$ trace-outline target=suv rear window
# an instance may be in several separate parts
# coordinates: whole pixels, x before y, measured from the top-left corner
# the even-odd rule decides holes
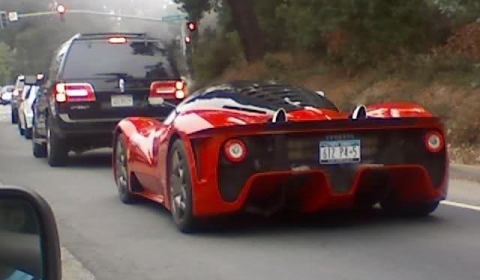
[[[67,55],[65,64],[62,75],[62,79],[71,79],[92,78],[110,76],[128,76],[133,78],[154,79],[179,79],[180,75],[174,63],[170,58],[166,50],[161,48],[159,44],[153,42],[133,41],[123,44],[110,44],[108,41],[91,40],[87,41],[74,41]]]

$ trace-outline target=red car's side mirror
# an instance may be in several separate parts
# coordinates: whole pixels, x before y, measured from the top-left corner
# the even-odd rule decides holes
[[[55,219],[52,211],[49,205],[42,197],[32,190],[17,187],[0,185],[0,265],[0,274],[15,277],[25,277],[29,276],[36,279],[61,280],[61,264],[59,238]]]

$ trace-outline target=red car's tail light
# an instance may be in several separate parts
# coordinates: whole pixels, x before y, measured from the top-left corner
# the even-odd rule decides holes
[[[247,148],[244,142],[240,140],[236,139],[232,139],[227,141],[224,145],[224,151],[225,155],[229,161],[236,163],[240,162],[244,160],[247,154]]]
[[[57,83],[54,88],[54,94],[56,102],[60,103],[69,102],[92,102],[96,100],[95,93],[92,85],[88,83]]]
[[[156,81],[151,83],[150,90],[149,100],[150,104],[156,104],[156,99],[160,98],[161,99],[175,99],[180,100],[184,99],[187,95],[186,90],[186,85],[184,81],[180,81],[176,80],[177,81]]]
[[[445,142],[443,137],[442,134],[436,131],[429,131],[425,136],[425,145],[428,151],[434,153],[441,151],[444,148]]]

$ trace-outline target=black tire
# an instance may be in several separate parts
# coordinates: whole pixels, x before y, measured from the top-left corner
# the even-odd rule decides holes
[[[135,202],[136,200],[130,189],[131,181],[127,158],[127,151],[123,134],[119,134],[117,138],[114,148],[114,154],[115,160],[114,162],[115,166],[114,170],[115,180],[117,186],[119,197],[122,202],[126,204],[130,204]]]
[[[21,127],[21,123],[18,119],[17,121],[17,125],[18,129],[20,135],[23,136],[25,132],[23,128]]]
[[[429,215],[435,211],[439,205],[440,201],[432,201],[421,203],[412,204],[398,203],[394,201],[390,200],[386,200],[381,202],[380,203],[382,209],[387,215],[395,217],[413,217],[411,218],[420,217],[424,217]]]
[[[37,158],[46,158],[47,154],[47,145],[44,143],[36,143],[36,138],[35,127],[33,127],[32,130],[32,152],[34,157]]]
[[[61,138],[51,130],[48,121],[47,126],[47,158],[48,164],[52,167],[58,167],[65,166],[67,162],[68,156],[68,150],[66,146],[65,139]]]
[[[32,139],[32,128],[28,128],[24,130],[24,137],[29,140],[30,139]]]
[[[11,116],[11,123],[13,124],[17,124],[18,122],[18,118],[16,114],[15,115],[15,111],[12,107]]]
[[[26,128],[24,130],[24,134],[23,134],[26,139],[32,139],[32,128],[28,128],[26,127],[27,125],[26,119],[24,117],[24,123]]]
[[[181,232],[186,233],[191,233],[197,230],[198,226],[198,221],[193,215],[193,200],[191,176],[187,159],[187,152],[183,142],[179,139],[177,139],[170,148],[168,168],[169,195],[171,206],[171,212],[174,223]]]

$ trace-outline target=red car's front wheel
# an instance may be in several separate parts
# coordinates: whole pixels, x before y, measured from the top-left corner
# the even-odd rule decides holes
[[[180,139],[177,139],[173,144],[170,150],[169,157],[169,185],[171,210],[173,221],[180,230],[185,233],[193,232],[196,228],[197,222],[193,215],[193,208],[192,187],[190,170],[188,165],[186,148]]]

